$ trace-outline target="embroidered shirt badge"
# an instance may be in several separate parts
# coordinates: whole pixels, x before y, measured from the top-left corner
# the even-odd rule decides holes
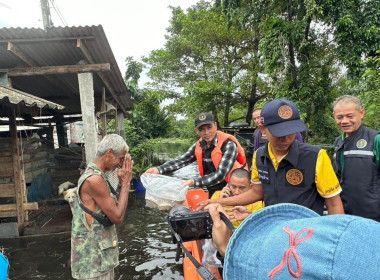
[[[301,171],[297,169],[290,169],[286,174],[286,180],[292,185],[299,185],[303,180],[303,175]]]
[[[367,146],[367,141],[365,139],[362,139],[358,140],[356,144],[357,148],[363,148]]]

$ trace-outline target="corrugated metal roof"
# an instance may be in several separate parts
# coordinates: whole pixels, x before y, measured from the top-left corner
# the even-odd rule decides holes
[[[20,104],[29,107],[47,108],[55,110],[63,110],[64,106],[48,101],[18,90],[2,86],[0,86],[0,102],[4,102],[13,104],[17,105]]]
[[[45,30],[37,28],[0,28],[0,69],[8,69],[35,66],[53,66],[76,65],[82,60],[86,60],[90,64],[110,63],[111,71],[97,73],[93,73],[94,83],[95,110],[100,110],[102,88],[106,87],[106,98],[109,103],[118,104],[118,108],[125,112],[133,109],[130,93],[127,88],[103,29],[101,25],[97,26],[61,27],[52,27]],[[64,114],[81,114],[79,94],[78,75],[74,74],[58,74],[56,75],[24,76],[17,76],[11,77],[12,87],[39,97],[65,106]]]

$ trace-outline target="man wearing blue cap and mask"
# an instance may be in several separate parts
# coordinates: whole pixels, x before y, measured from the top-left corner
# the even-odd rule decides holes
[[[267,103],[263,108],[261,114],[262,130],[267,136],[268,142],[265,146],[258,149],[254,156],[252,164],[252,180],[253,188],[241,195],[211,201],[207,200],[199,204],[200,208],[210,203],[216,202],[225,205],[246,205],[263,199],[266,206],[282,203],[292,203],[304,206],[322,215],[325,203],[329,214],[344,214],[343,205],[340,197],[341,187],[335,174],[330,160],[325,150],[309,144],[294,141],[296,133],[307,130],[306,126],[300,119],[299,110],[293,102],[283,99],[278,99]]]

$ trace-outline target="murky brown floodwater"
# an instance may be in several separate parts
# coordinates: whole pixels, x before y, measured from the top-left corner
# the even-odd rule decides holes
[[[120,251],[120,266],[115,269],[115,279],[183,279],[182,264],[182,258],[178,263],[175,261],[176,245],[172,244],[172,240],[166,221],[168,212],[145,207],[144,193],[135,192],[130,194],[126,217],[124,222],[118,226],[118,231]],[[4,248],[10,262],[10,271],[9,276],[11,280],[20,279],[71,279],[70,261],[70,233],[63,233],[59,234],[34,237],[26,237],[11,239],[0,239],[0,247]],[[173,173],[175,177],[186,179],[190,178],[197,174],[196,165],[192,165]]]

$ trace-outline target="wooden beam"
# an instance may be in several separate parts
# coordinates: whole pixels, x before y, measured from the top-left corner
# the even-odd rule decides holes
[[[118,105],[119,103],[119,107],[126,115],[127,113],[127,112],[125,108],[118,97],[118,96],[113,89],[113,88],[107,80],[103,73],[97,72],[98,75],[112,96],[115,100]],[[95,63],[94,59],[93,58],[88,50],[86,46],[81,39],[78,39],[77,42],[77,46],[82,52],[86,58],[87,61],[93,64]]]
[[[0,164],[0,177],[12,177],[14,175],[13,166],[9,164]]]
[[[119,98],[115,92],[110,84],[105,77],[103,73],[99,72],[98,71],[98,76],[100,77],[104,84],[108,89],[114,99],[115,99],[116,103],[120,106],[118,106],[123,112],[123,113],[127,114],[127,112],[125,108],[121,102]]]
[[[10,42],[9,41],[7,48],[7,50],[11,52],[21,60],[25,62],[28,65],[33,66],[37,66],[39,65],[35,60],[25,53],[17,46]]]
[[[106,88],[102,87],[102,99],[101,108],[101,112],[103,112],[102,116],[101,114],[102,130],[103,130],[102,135],[104,138],[107,134],[107,121],[106,106],[105,93],[105,89]]]
[[[16,217],[17,217],[17,212],[15,211],[8,212],[8,211],[6,212],[0,212],[0,218]]]
[[[25,211],[38,210],[38,203],[36,202],[33,202],[29,203],[25,203],[24,202],[23,207]],[[17,205],[15,204],[2,204],[4,205],[0,205],[0,211],[15,211],[17,209]]]
[[[40,66],[35,60],[21,50],[18,46],[13,44],[14,43],[9,42],[8,45],[7,49],[13,53],[16,56],[30,66],[36,67]],[[71,91],[67,85],[59,80],[53,77],[45,77],[49,82],[56,85],[61,88],[67,90],[62,90],[65,91]]]
[[[115,104],[116,112],[114,116],[115,124],[114,123],[115,127],[114,128],[117,134],[118,134],[118,120],[117,116],[118,108],[117,104]]]
[[[76,46],[80,49],[86,58],[86,59],[89,63],[94,64],[95,62],[95,61],[88,50],[86,46],[81,39],[78,39],[77,42]]]
[[[9,164],[12,163],[12,159],[11,155],[4,155],[2,150],[2,155],[0,157],[0,166],[1,168],[1,163],[5,163]],[[8,124],[8,122],[4,122],[7,124]]]
[[[63,96],[49,95],[45,95],[44,94],[43,99],[49,100],[64,101],[70,100],[70,97],[68,96]],[[58,103],[60,102],[56,102],[54,103]]]
[[[0,72],[7,72],[9,77],[22,76],[48,75],[67,74],[73,74],[91,72],[106,71],[110,71],[111,67],[109,63],[104,63],[100,64],[96,64],[76,65],[51,66],[32,67],[18,68],[14,68],[0,69]]]
[[[22,169],[20,165],[19,146],[17,134],[16,117],[16,111],[14,107],[11,115],[9,118],[10,123],[9,126],[11,138],[11,142],[13,158],[13,175],[15,188],[16,202],[14,209],[4,210],[7,211],[12,211],[17,210],[17,220],[19,232],[22,232],[25,219],[26,215],[24,207],[24,195],[23,186],[25,189],[25,185],[22,185],[20,172]],[[1,207],[5,205],[0,205]]]
[[[9,43],[7,42],[14,43],[32,43],[51,42],[70,41],[75,41],[79,39],[84,40],[94,40],[94,36],[82,36],[78,37],[70,37],[42,38],[26,38],[4,39],[0,39],[0,43]]]
[[[0,184],[0,197],[15,197],[15,185],[13,184]]]

